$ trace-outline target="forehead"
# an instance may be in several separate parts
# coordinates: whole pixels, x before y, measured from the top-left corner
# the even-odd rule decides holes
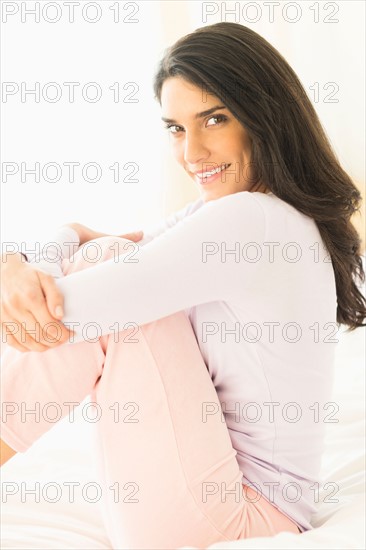
[[[161,94],[161,101],[164,117],[171,117],[181,115],[187,115],[196,113],[210,108],[217,104],[223,104],[215,95],[208,92],[206,88],[198,86],[178,76],[166,79],[163,84]]]

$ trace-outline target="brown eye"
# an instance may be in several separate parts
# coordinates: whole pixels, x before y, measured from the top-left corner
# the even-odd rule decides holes
[[[215,124],[213,125],[216,125],[227,120],[227,117],[224,115],[214,115],[216,116],[211,116],[208,120],[216,119],[218,122]]]
[[[178,129],[182,127],[179,126],[174,124],[169,124],[165,126],[165,130],[166,128],[169,132],[170,133],[175,134],[179,133],[179,129],[178,131],[171,131],[172,128]]]

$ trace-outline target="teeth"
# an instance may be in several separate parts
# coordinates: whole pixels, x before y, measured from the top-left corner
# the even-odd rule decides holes
[[[225,165],[218,168],[209,172],[206,172],[201,174],[197,174],[197,176],[201,178],[201,179],[206,178],[216,173],[218,173],[227,168],[229,166],[225,164]]]

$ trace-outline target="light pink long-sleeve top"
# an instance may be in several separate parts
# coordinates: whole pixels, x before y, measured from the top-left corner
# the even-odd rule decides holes
[[[76,334],[75,342],[95,337],[95,330],[84,330],[92,324],[101,336],[124,329],[127,323],[145,324],[182,310],[189,315],[199,346],[220,400],[224,416],[243,476],[243,483],[252,484],[304,530],[311,529],[311,519],[322,483],[319,477],[326,422],[336,421],[337,405],[331,403],[334,368],[334,354],[337,337],[336,309],[337,305],[335,281],[332,265],[315,222],[272,194],[239,192],[206,203],[199,198],[145,233],[144,239],[131,247],[128,261],[121,256],[85,270],[63,277],[60,262],[52,263],[36,258],[34,266],[52,272],[64,297],[65,309],[64,324],[72,323]],[[32,425],[19,423],[15,417],[4,423],[3,439],[16,450],[24,451],[32,443]],[[52,240],[58,243],[63,256],[68,258],[72,243],[79,244],[77,232],[63,226]],[[36,439],[50,427],[41,420],[33,432]],[[86,252],[91,259],[97,257],[97,250],[92,247]],[[102,361],[101,353],[91,360]],[[207,407],[207,414],[218,414]],[[57,388],[58,395],[62,396],[62,388]]]

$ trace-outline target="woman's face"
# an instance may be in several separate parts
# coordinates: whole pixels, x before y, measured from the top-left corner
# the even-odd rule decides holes
[[[174,156],[179,163],[199,187],[202,196],[205,202],[230,194],[242,191],[265,191],[264,186],[250,178],[251,174],[250,160],[251,156],[251,145],[249,137],[245,129],[218,98],[210,94],[180,77],[170,77],[164,81],[161,94],[162,118],[167,125]]]

